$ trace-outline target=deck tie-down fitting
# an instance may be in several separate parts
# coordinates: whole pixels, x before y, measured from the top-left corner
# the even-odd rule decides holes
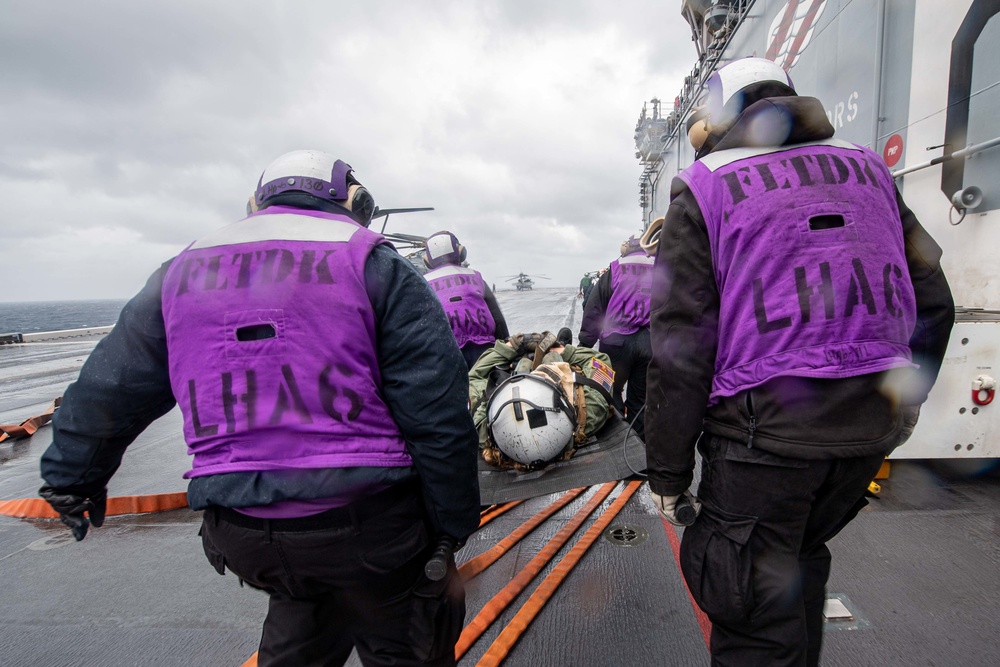
[[[996,380],[992,377],[988,375],[980,375],[972,381],[972,401],[977,405],[983,406],[992,402],[995,394],[996,384]]]

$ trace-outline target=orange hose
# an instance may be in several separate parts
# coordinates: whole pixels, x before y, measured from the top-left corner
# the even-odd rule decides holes
[[[520,526],[489,550],[470,560],[457,569],[464,582],[476,576],[492,564],[528,534],[555,513],[581,494],[587,487],[582,487],[567,492],[557,500],[546,507]]]
[[[521,500],[512,501],[501,505],[495,505],[481,513],[481,518],[479,527],[481,528],[496,518],[525,501]]]
[[[107,516],[151,513],[187,507],[186,493],[182,492],[173,493],[111,497],[107,501]],[[27,498],[4,501],[0,501],[0,514],[17,518],[59,518],[57,514],[46,501],[40,498]]]
[[[536,589],[480,660],[476,667],[496,667],[506,658],[510,651],[562,582],[632,496],[643,482],[632,480],[612,504],[596,521]]]
[[[28,437],[32,435],[41,427],[47,424],[51,421],[55,410],[61,403],[61,397],[56,397],[45,411],[38,415],[27,419],[16,425],[10,424],[0,424],[0,442],[9,439],[14,439]]]
[[[603,485],[585,505],[576,513],[520,572],[498,593],[490,600],[470,623],[464,628],[456,646],[456,660],[462,657],[507,606],[517,597],[556,554],[588,517],[610,494],[618,482],[610,482]]]

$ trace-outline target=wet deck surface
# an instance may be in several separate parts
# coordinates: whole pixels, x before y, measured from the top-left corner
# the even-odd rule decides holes
[[[255,650],[267,604],[264,594],[240,587],[234,575],[218,576],[204,558],[197,534],[201,513],[179,510],[150,515],[113,517],[78,544],[57,521],[0,518],[0,664],[53,667],[77,665],[183,665],[187,667],[241,665]],[[879,497],[831,544],[835,559],[828,593],[844,598],[858,619],[827,626],[823,665],[995,665],[1000,611],[1000,474],[972,468],[983,462],[939,463],[897,461]],[[600,536],[515,646],[504,664],[513,666],[708,665],[708,654],[699,624],[682,583],[667,531],[642,487],[611,523],[611,528],[628,528],[647,539],[628,547]],[[42,411],[74,378],[94,343],[0,346],[0,423],[17,423]],[[180,435],[180,416],[176,410],[155,424],[130,448],[110,488],[112,496],[182,491],[188,462]],[[467,584],[468,620],[519,571],[594,492],[590,490],[567,506],[496,563]],[[513,331],[579,325],[579,306],[571,290],[539,290],[498,294]],[[37,460],[51,438],[48,427],[29,439],[0,443],[0,500],[33,497],[40,483]],[[461,563],[486,550],[561,494],[530,499],[484,527],[458,555]],[[551,567],[551,563],[471,649],[459,664],[474,665]],[[571,546],[611,502],[609,497],[569,542]]]

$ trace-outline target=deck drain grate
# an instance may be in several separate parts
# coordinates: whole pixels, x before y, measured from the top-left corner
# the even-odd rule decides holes
[[[633,547],[638,546],[645,542],[648,538],[648,534],[646,530],[640,527],[621,524],[616,524],[608,528],[603,534],[606,540],[617,546],[626,547]]]

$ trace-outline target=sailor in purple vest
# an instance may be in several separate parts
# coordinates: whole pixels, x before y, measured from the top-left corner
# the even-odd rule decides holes
[[[429,236],[425,243],[426,249],[423,260],[429,271],[424,276],[442,304],[456,340],[466,362],[468,371],[485,351],[492,348],[497,340],[506,339],[509,335],[504,317],[493,293],[479,272],[463,265],[467,257],[467,250],[450,231],[442,231]]]
[[[423,568],[440,543],[460,543],[478,527],[477,434],[467,410],[468,378],[443,310],[419,272],[381,236],[368,229],[376,204],[346,163],[320,151],[295,151],[275,159],[260,176],[248,218],[205,235],[155,272],[141,292],[126,305],[115,328],[93,351],[54,419],[53,442],[41,460],[44,496],[79,540],[103,522],[108,484],[129,444],[153,421],[179,405],[193,468],[187,473],[189,506],[205,513],[201,532],[205,554],[220,575],[228,568],[242,581],[270,594],[257,663],[268,666],[341,665],[355,648],[365,665],[455,665],[454,649],[464,618],[464,592],[452,559],[442,580],[427,580]]]
[[[646,400],[646,381],[647,367],[650,360],[649,315],[651,282],[654,258],[647,255],[640,245],[638,238],[633,235],[620,245],[621,257],[611,262],[610,267],[598,280],[586,304],[579,334],[580,345],[593,348],[600,340],[600,350],[608,355],[615,373],[614,394],[617,409],[622,412],[640,438],[644,436],[644,423],[640,415]]]
[[[827,544],[866,504],[864,493],[886,456],[912,433],[921,406],[938,375],[954,319],[954,303],[939,262],[942,252],[904,203],[884,162],[871,150],[837,139],[819,99],[797,95],[785,71],[770,61],[750,57],[722,67],[707,82],[711,130],[694,163],[675,180],[657,251],[651,305],[652,362],[649,367],[646,415],[646,444],[651,497],[667,521],[679,523],[676,510],[682,496],[700,515],[683,533],[681,567],[692,594],[712,622],[711,650],[713,665],[817,665],[820,658],[825,590],[832,560]],[[696,445],[703,458],[696,500],[690,491]]]

